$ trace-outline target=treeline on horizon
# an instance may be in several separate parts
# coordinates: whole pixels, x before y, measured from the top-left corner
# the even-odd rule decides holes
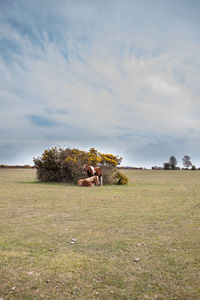
[[[200,168],[196,168],[196,167],[193,163],[192,165],[191,159],[189,155],[185,155],[182,159],[182,163],[184,167],[182,168],[181,169],[178,165],[177,167],[177,160],[175,156],[172,156],[170,157],[168,162],[163,163],[163,167],[153,166],[152,169],[156,169],[173,170],[181,170],[179,169],[186,170],[195,170],[200,169]]]
[[[2,164],[1,163],[0,168],[9,168],[24,169],[31,169],[36,168],[34,166],[26,165],[6,165]]]
[[[177,166],[177,160],[175,156],[172,156],[170,157],[168,162],[163,163],[163,167],[159,166],[155,166],[157,165],[151,167],[152,170],[200,170],[200,166],[198,169],[195,165],[192,164],[191,159],[189,155],[185,155],[182,160],[183,164],[184,167],[180,168],[182,167]],[[35,167],[36,166],[26,165],[10,165],[2,164],[1,163],[0,168],[7,168],[26,169],[34,169]],[[149,169],[144,167],[125,166],[117,166],[117,169],[134,170],[142,170]]]
[[[172,156],[170,157],[168,162],[163,163],[163,167],[159,166],[155,166],[157,165],[151,167],[152,170],[200,170],[200,166],[198,169],[193,163],[192,165],[191,159],[189,155],[185,155],[182,160],[183,165],[184,167],[180,168],[182,167],[177,166],[177,160],[175,156]],[[135,170],[144,170],[148,168],[142,167],[122,166],[118,166],[118,169]]]

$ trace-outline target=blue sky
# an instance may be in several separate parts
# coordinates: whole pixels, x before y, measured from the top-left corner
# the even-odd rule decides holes
[[[169,160],[170,155],[175,155],[180,166],[184,154],[190,155],[193,163],[200,167],[200,124],[199,120],[200,110],[200,51],[199,18],[200,2],[196,0],[187,1],[183,0],[123,0],[72,0],[46,0],[42,1],[34,0],[0,0],[0,157],[0,164],[32,164],[32,158],[41,155],[44,149],[54,146],[86,148],[94,147],[105,153],[114,153],[123,157],[123,165],[145,166],[160,165]]]

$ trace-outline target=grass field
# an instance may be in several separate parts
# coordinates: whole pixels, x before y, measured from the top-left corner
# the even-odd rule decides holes
[[[36,181],[35,170],[0,169],[0,298],[7,299],[181,299],[200,299],[200,171],[153,171],[147,170],[123,171],[129,178],[129,185],[123,186],[107,186],[91,188],[82,188],[65,184],[56,184],[40,183]]]

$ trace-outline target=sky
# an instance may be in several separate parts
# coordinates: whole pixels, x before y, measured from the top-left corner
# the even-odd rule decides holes
[[[200,166],[200,51],[200,20],[199,16],[200,0],[56,0],[0,0],[0,164],[33,164],[33,157],[41,156],[45,149],[53,147],[74,147],[88,151],[92,147],[104,153],[111,153],[123,157],[122,165],[150,167],[155,165],[162,166],[173,154],[176,158],[181,167],[183,155],[189,155],[193,164]]]

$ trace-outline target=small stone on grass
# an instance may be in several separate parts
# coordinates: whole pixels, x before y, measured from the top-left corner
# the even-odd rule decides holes
[[[75,244],[77,241],[77,239],[73,238],[72,238],[70,242],[71,244]]]
[[[140,258],[134,258],[134,262],[139,262],[140,260]]]

